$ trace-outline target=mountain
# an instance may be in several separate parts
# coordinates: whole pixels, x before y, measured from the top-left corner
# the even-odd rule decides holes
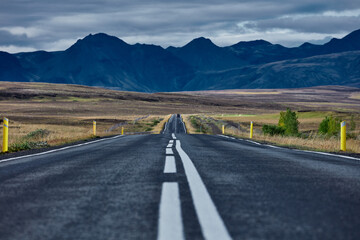
[[[316,56],[312,57],[281,61],[260,65],[255,65],[213,73],[199,73],[185,86],[184,90],[204,90],[231,89],[282,88],[295,88],[326,85],[343,85],[356,87],[360,87],[360,51],[347,52]]]
[[[192,66],[192,67],[201,71],[213,71],[227,69],[244,65],[246,62],[236,56],[236,54],[228,49],[219,47],[214,44],[211,40],[201,37],[193,40],[184,46],[180,48],[171,47],[167,48],[167,50],[185,62]]]
[[[153,91],[174,91],[181,90],[189,77],[194,72],[192,68],[159,46],[140,44],[130,45],[115,37],[100,33],[101,34],[90,35],[78,41],[68,49],[62,52],[50,53],[40,52],[21,54],[16,55],[21,62],[23,67],[38,77],[36,81],[57,83],[77,84],[95,86],[112,87],[124,90],[152,92]],[[33,78],[29,81],[35,81]]]
[[[25,69],[22,68],[18,59],[14,56],[8,53],[0,51],[0,80],[3,81],[16,81],[18,82],[27,81],[28,74]]]
[[[183,47],[169,47],[165,49],[157,45],[139,44],[131,45],[118,38],[103,33],[91,34],[80,40],[64,51],[51,52],[41,51],[12,54],[0,51],[0,81],[42,82],[76,84],[107,87],[122,90],[147,92],[219,89],[244,88],[277,88],[306,87],[322,85],[336,85],[360,86],[360,30],[356,30],[341,39],[332,39],[328,43],[321,45],[306,43],[294,48],[288,48],[262,40],[242,42],[226,47],[219,47],[210,40],[202,37],[194,39]]]

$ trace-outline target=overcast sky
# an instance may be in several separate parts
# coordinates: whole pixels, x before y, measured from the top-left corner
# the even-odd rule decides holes
[[[64,50],[80,39],[91,33],[103,32],[118,37],[131,44],[140,43],[156,44],[165,47],[170,46],[182,46],[194,38],[202,36],[209,38],[216,44],[220,46],[227,46],[238,42],[259,39],[264,39],[273,43],[278,43],[288,47],[297,46],[306,41],[314,43],[324,43],[332,37],[340,38],[352,31],[360,28],[360,0],[354,0],[245,0],[241,1],[231,0],[189,0],[183,1],[167,0],[105,0],[101,1],[91,0],[0,0],[0,50],[11,52],[42,50],[52,51],[57,50]]]

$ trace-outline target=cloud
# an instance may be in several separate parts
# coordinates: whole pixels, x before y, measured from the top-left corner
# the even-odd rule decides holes
[[[221,46],[232,44],[242,40],[264,39],[289,46],[302,43],[299,41],[320,41],[328,36],[341,37],[360,26],[360,12],[358,0],[302,0],[274,0],[270,2],[262,0],[225,0],[221,1],[213,0],[191,0],[179,1],[157,0],[153,1],[145,0],[120,1],[116,0],[76,0],[49,1],[45,0],[2,0],[0,11],[0,46],[16,46],[20,48],[27,48],[51,50],[63,50],[71,45],[70,41],[82,38],[90,33],[104,32],[121,38],[132,44],[137,42],[158,44],[165,47],[169,45],[182,46],[192,39],[201,36],[208,37]]]

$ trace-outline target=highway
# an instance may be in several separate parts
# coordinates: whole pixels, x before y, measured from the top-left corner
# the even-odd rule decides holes
[[[360,239],[360,160],[276,147],[219,135],[188,135],[180,115],[172,115],[162,134],[146,135],[118,136],[40,153],[32,155],[0,160],[0,239],[191,239]]]

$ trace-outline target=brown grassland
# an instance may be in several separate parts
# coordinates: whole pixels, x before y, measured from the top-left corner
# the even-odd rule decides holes
[[[348,148],[350,152],[360,153],[360,89],[344,87],[321,87],[298,89],[236,90],[166,93],[146,93],[124,92],[85,86],[41,83],[22,83],[0,82],[0,118],[7,117],[10,121],[9,136],[10,150],[15,151],[25,149],[37,147],[60,145],[66,143],[92,138],[92,120],[97,121],[97,137],[120,134],[123,126],[126,134],[145,133],[159,133],[172,113],[182,113],[189,133],[201,133],[218,134],[222,124],[226,125],[226,133],[242,137],[248,137],[249,122],[254,120],[255,126],[254,139],[289,146],[294,146],[302,148],[336,152],[340,146],[338,137],[325,138],[316,134],[319,124],[325,116],[335,116],[347,121],[352,117],[357,127],[350,132],[354,137],[348,141]],[[262,124],[277,124],[280,111],[285,111],[287,107],[298,112],[300,124],[300,131],[307,134],[309,138],[281,137],[275,137],[264,136],[261,132]],[[112,126],[113,130],[109,131]]]

